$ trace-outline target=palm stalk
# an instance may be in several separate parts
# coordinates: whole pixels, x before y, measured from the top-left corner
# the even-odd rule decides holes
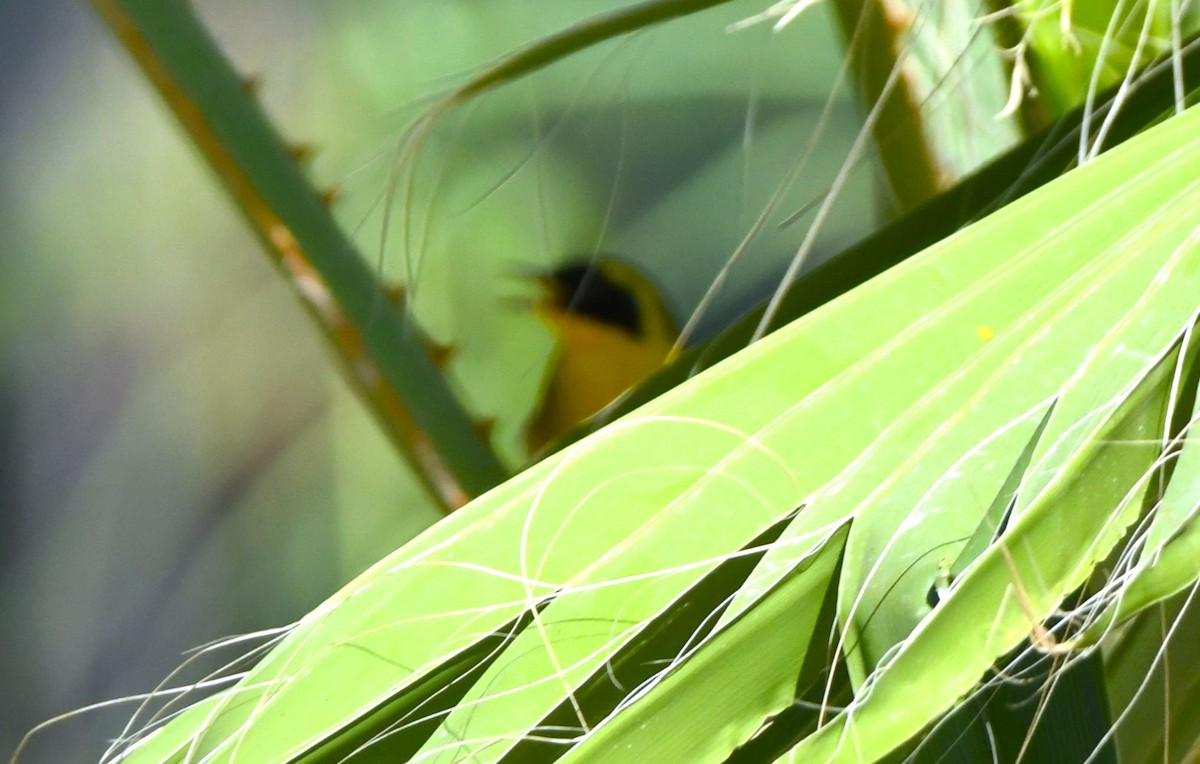
[[[186,4],[161,0],[94,0],[95,7],[188,132],[272,258],[333,347],[350,382],[437,500],[451,510],[503,480],[507,472],[450,390],[431,358],[422,331],[408,313],[394,303],[352,243],[335,223],[324,200],[303,175],[295,157],[259,107],[245,81],[240,78]]]

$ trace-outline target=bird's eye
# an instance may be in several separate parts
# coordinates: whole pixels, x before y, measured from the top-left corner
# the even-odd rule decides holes
[[[605,274],[603,266],[595,267],[588,265],[572,265],[560,269],[553,274],[553,279],[561,288],[565,299],[563,308],[573,313],[589,317],[606,324],[617,327],[639,336],[642,331],[641,315],[635,297],[628,289],[612,280]]]

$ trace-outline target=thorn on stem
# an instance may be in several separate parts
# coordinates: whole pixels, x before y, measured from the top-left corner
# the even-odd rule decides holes
[[[475,422],[474,428],[482,440],[486,442],[490,442],[496,425],[496,419],[493,417],[488,417]]]
[[[448,344],[441,344],[427,339],[426,344],[427,350],[436,367],[440,370],[444,370],[458,351],[456,346]]]
[[[305,142],[300,142],[289,145],[288,152],[294,161],[302,165],[307,164],[312,158],[315,152],[313,144]]]
[[[242,87],[245,93],[254,98],[258,96],[261,89],[261,77],[258,75],[245,75],[242,80]]]
[[[327,207],[331,207],[339,201],[341,196],[341,192],[339,187],[334,186],[323,190],[320,194],[320,198],[323,205]]]

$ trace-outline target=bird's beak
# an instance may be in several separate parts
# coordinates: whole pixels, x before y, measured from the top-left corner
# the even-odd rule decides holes
[[[501,277],[507,282],[512,284],[512,290],[505,296],[501,298],[501,304],[516,310],[535,310],[547,308],[562,300],[561,287],[545,269],[537,269],[530,267],[514,268],[512,272]],[[530,290],[531,283],[535,289]]]

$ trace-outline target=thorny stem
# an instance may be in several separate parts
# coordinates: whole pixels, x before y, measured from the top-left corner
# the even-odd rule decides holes
[[[507,473],[441,377],[422,340],[422,333],[407,314],[388,299],[383,287],[335,221],[250,92],[185,3],[162,0],[92,0],[95,7],[184,126],[339,356],[350,382],[374,412],[387,434],[402,450],[422,480],[448,511],[503,480]]]

